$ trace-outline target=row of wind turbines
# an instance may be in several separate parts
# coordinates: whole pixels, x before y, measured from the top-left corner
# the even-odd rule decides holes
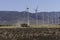
[[[35,10],[36,16],[36,24],[38,27],[38,5]],[[28,20],[27,23],[29,25],[30,25],[29,14],[29,8],[27,6],[26,11],[27,13],[28,11],[27,16],[28,19],[26,20]],[[55,24],[59,24],[60,24],[60,19],[59,18],[57,19],[55,19]],[[44,18],[44,14],[42,15],[43,17],[43,21],[42,19],[43,23],[41,24],[45,24]],[[51,21],[52,19],[52,23],[50,24],[54,24],[53,21],[54,21],[52,16]],[[56,23],[56,20],[58,20],[58,23]],[[49,18],[48,19],[48,25],[49,23]],[[58,13],[58,17],[60,16]],[[47,16],[49,17],[49,15]],[[55,12],[55,14],[56,14],[56,13]],[[55,17],[56,17],[56,16],[55,15]]]

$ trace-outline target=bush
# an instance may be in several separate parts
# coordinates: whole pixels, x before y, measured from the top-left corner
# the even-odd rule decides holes
[[[60,25],[60,24],[59,23],[59,25]]]
[[[29,25],[24,23],[25,24],[21,24],[21,27],[29,27]]]

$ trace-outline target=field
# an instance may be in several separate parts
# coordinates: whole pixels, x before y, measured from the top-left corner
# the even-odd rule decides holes
[[[57,24],[40,24],[40,25],[29,25],[30,27],[29,28],[60,28],[60,25]],[[26,27],[22,27],[20,25],[12,25],[10,26],[9,25],[7,26],[7,25],[2,25],[2,26],[0,26],[0,28],[26,28]],[[28,27],[27,28],[28,28]]]
[[[52,25],[48,24],[50,25],[44,24],[42,25],[35,26],[31,25],[30,27],[26,27],[16,26],[0,26],[0,40],[60,40],[60,25]]]
[[[0,40],[60,40],[60,28],[0,28]]]

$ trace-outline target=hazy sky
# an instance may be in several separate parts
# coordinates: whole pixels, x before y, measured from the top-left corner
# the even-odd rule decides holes
[[[5,11],[3,10],[8,11],[22,11],[26,10],[26,7],[29,7],[31,9],[28,11],[33,12],[34,12],[34,11],[37,6],[37,4],[39,9],[37,10],[41,12],[42,11],[60,11],[60,0],[0,0],[0,10],[1,10]]]

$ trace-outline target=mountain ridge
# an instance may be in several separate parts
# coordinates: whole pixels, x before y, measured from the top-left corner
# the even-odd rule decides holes
[[[5,24],[3,25],[10,24],[16,24],[18,21],[22,23],[27,23],[27,21],[28,19],[27,20],[28,14],[29,13],[30,24],[36,24],[36,13],[32,13],[24,11],[20,12],[16,11],[0,11],[0,24]],[[60,12],[38,12],[37,14],[38,18],[37,19],[39,20],[39,24],[42,24],[43,20],[43,15],[44,17],[45,24],[49,24],[48,23],[48,18],[50,22],[49,23],[50,25],[52,23],[52,19],[54,24],[56,23],[57,25],[58,21],[58,20],[60,16]],[[58,15],[59,15],[59,16],[58,17]],[[59,23],[60,23],[60,22],[59,21]]]

